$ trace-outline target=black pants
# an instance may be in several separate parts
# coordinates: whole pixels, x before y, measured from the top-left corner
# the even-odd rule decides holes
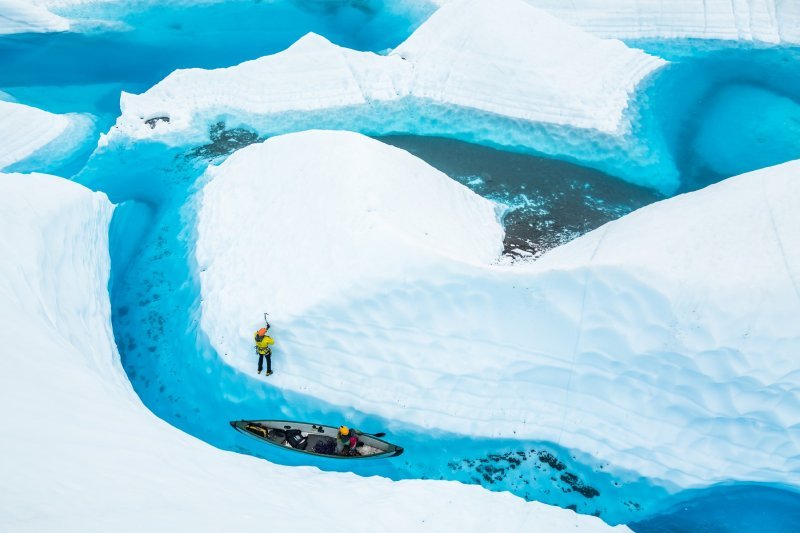
[[[261,372],[263,368],[263,361],[266,356],[267,364],[267,373],[271,373],[271,351],[267,351],[265,354],[259,353],[258,372]]]

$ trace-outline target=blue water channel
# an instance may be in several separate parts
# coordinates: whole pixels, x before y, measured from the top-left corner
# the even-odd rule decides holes
[[[632,523],[636,531],[782,531],[795,527],[800,497],[789,488],[738,484],[681,494],[593,457],[544,442],[484,439],[413,427],[273,387],[258,377],[233,370],[221,361],[199,327],[199,288],[194,258],[196,199],[207,164],[220,162],[233,148],[257,140],[256,134],[230,135],[199,150],[197,146],[170,148],[149,141],[109,146],[57,170],[92,189],[104,191],[118,206],[111,228],[112,276],[110,282],[114,332],[126,372],[145,405],[169,423],[220,448],[249,454],[287,465],[314,465],[327,470],[349,469],[361,475],[459,480],[596,515],[611,523]],[[315,31],[337,43],[359,49],[381,51],[403,40],[428,13],[420,8],[391,12],[383,2],[297,2],[234,2],[202,7],[109,11],[104,17],[126,24],[128,30],[94,31],[87,34],[24,35],[0,38],[0,89],[22,102],[56,112],[86,112],[96,116],[98,133],[108,128],[118,113],[118,91],[140,92],[177,67],[221,67],[280,50],[308,31]],[[635,103],[640,135],[651,137],[681,173],[682,190],[691,190],[730,175],[800,156],[798,108],[800,85],[797,50],[650,42],[639,45],[677,61],[652,79]],[[352,463],[311,457],[266,447],[231,430],[226,422],[242,418],[284,418],[338,424],[344,420],[367,431],[388,431],[388,439],[404,446],[407,452],[397,459]],[[551,165],[494,149],[490,188],[480,169],[448,164],[465,160],[464,149],[488,159],[481,146],[471,149],[418,137],[404,140],[408,148],[485,195],[522,194],[526,174],[538,182],[536,198],[561,198]],[[563,232],[551,235],[555,244],[622,214],[661,197],[659,193],[638,189],[579,165],[559,166],[558,175],[572,176],[571,195],[588,183],[594,199],[613,203],[613,209],[584,209],[581,222],[562,223]],[[542,242],[542,233],[524,233],[555,200],[545,201],[520,216],[512,233],[523,242]],[[549,211],[556,227],[566,217],[555,207]],[[580,201],[559,209],[574,216]]]

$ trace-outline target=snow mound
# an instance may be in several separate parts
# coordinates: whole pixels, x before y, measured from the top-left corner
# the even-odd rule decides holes
[[[663,60],[629,48],[620,41],[599,39],[521,1],[468,0],[449,4],[440,9],[393,52],[414,64],[413,94],[418,97],[536,122],[544,122],[614,132],[619,128],[630,95],[645,76],[664,64]]]
[[[611,531],[599,518],[595,518],[458,483],[427,481],[395,481],[279,466],[258,459],[218,450],[173,428],[150,413],[136,397],[120,365],[110,325],[108,231],[112,208],[105,196],[54,176],[0,174],[0,248],[7,259],[0,264],[0,308],[4,317],[0,325],[4,348],[0,375],[3,457],[0,467],[0,498],[4,503],[0,529],[7,531],[61,530],[102,531],[182,530],[218,531],[250,528],[268,518],[271,528],[296,529],[352,530],[352,517],[387,530],[428,529],[432,531],[483,529]],[[630,531],[623,525],[614,531]]]
[[[23,33],[37,33],[66,31],[70,29],[70,22],[66,19],[50,12],[46,8],[25,0],[0,0],[0,35]]]
[[[494,224],[491,209],[451,184],[453,199],[446,201],[432,186],[443,187],[440,173],[407,157],[391,156],[387,148],[352,135],[314,132],[277,138],[239,152],[213,172],[202,196],[197,251],[203,300],[202,324],[213,346],[241,371],[256,373],[251,339],[264,310],[271,313],[276,341],[271,384],[384,417],[465,434],[547,440],[590,454],[620,469],[633,470],[669,486],[702,486],[729,479],[796,483],[800,472],[800,375],[797,371],[800,264],[799,161],[733,178],[706,189],[649,206],[551,252],[534,264],[505,267],[487,261],[499,246],[500,230],[457,229],[469,219],[479,228]],[[377,218],[388,207],[382,199],[395,197],[396,207],[415,228],[450,227],[429,243]],[[389,180],[404,180],[409,189],[389,195]],[[437,251],[448,244],[463,251],[461,255]],[[390,160],[391,171],[375,163]]]
[[[274,129],[276,120],[285,120],[284,133],[302,124],[302,113],[290,120],[282,116],[270,121],[269,116],[328,109],[352,114],[352,130],[364,119],[344,110],[355,107],[372,109],[368,122],[377,131],[389,132],[408,110],[401,107],[390,110],[377,106],[409,99],[423,107],[433,105],[478,111],[527,121],[594,129],[606,133],[615,133],[623,127],[622,117],[632,91],[641,79],[664,64],[663,60],[629,48],[619,41],[599,39],[519,0],[465,0],[440,9],[388,57],[341,48],[311,33],[283,52],[229,68],[208,71],[199,69],[178,70],[141,95],[122,94],[122,113],[111,133],[138,138],[153,138],[178,144],[186,141],[187,135],[206,135],[209,123],[222,119],[234,124],[242,123],[261,130]]]
[[[0,170],[28,163],[35,167],[50,167],[70,157],[78,147],[87,141],[93,130],[93,121],[90,116],[79,114],[55,114],[21,104],[0,100],[0,139],[2,139],[2,151],[0,151]]]
[[[452,263],[488,265],[502,254],[503,229],[499,222],[499,208],[406,152],[352,132],[310,131],[273,138],[240,150],[219,166],[206,171],[210,181],[203,190],[197,251],[204,300],[215,305],[203,307],[203,324],[214,339],[228,338],[236,343],[249,333],[249,317],[274,309],[284,313],[300,314],[327,299],[347,300],[355,285],[374,286]],[[243,364],[249,352],[221,349],[233,364]],[[247,279],[258,273],[259,281],[252,286],[226,283],[231,279]],[[283,273],[294,272],[289,279]]]

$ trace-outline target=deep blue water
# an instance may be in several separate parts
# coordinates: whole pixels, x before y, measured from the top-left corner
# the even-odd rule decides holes
[[[653,145],[664,143],[661,150],[670,157],[680,176],[681,184],[678,192],[695,190],[730,176],[769,166],[800,157],[800,48],[787,46],[766,48],[713,41],[704,43],[689,41],[634,41],[630,43],[674,62],[654,75],[634,105],[641,115],[637,134],[650,139]]]
[[[643,521],[629,524],[636,533],[717,533],[756,532],[794,533],[800,530],[800,508],[796,492],[767,486],[743,484],[739,485],[718,486],[702,490],[688,491],[681,500],[662,513]]]
[[[405,426],[361,412],[273,388],[269,384],[224,366],[198,327],[198,284],[193,259],[195,206],[193,195],[209,159],[192,154],[192,147],[173,149],[145,142],[107,148],[59,170],[79,182],[108,194],[119,206],[111,228],[112,278],[110,282],[114,331],[125,368],[136,391],[151,411],[179,428],[221,448],[247,453],[285,464],[313,464],[325,469],[353,469],[357,474],[405,478],[455,479],[601,516],[611,523],[632,522],[636,531],[781,531],[796,522],[800,499],[796,493],[776,487],[728,486],[678,495],[602,460],[542,442],[482,439]],[[0,38],[0,88],[23,102],[56,112],[88,112],[97,117],[97,132],[106,130],[117,116],[119,90],[140,92],[176,68],[226,66],[282,49],[308,31],[316,31],[340,45],[377,52],[399,43],[418,25],[425,11],[387,11],[384,2],[297,2],[233,2],[210,6],[123,11],[105,13],[131,27],[129,31],[96,31],[89,34],[24,35]],[[641,46],[675,60],[674,64],[652,78],[633,106],[640,119],[636,129],[681,176],[681,190],[691,190],[729,175],[800,156],[797,133],[800,86],[796,48],[759,49],[710,44],[650,42]],[[413,136],[405,146],[439,166],[453,165],[449,172],[486,196],[532,197],[564,231],[551,235],[576,235],[660,197],[656,192],[637,189],[606,175],[582,167],[478,147],[464,147]],[[404,446],[407,452],[398,459],[352,464],[309,457],[263,446],[231,430],[226,421],[241,418],[283,418],[336,423],[345,420],[367,431],[389,431],[389,439]],[[526,233],[537,213],[533,210],[513,230],[535,250],[547,240],[542,229]],[[586,186],[591,193],[565,203],[561,180],[577,184],[569,194]],[[600,208],[590,206],[592,198],[606,203]],[[526,175],[538,184],[527,191]]]

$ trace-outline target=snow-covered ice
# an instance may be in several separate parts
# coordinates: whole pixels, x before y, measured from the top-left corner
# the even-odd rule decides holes
[[[667,2],[656,0],[615,0],[611,9],[605,0],[575,0],[568,2],[557,0],[527,0],[532,4],[545,9],[562,19],[600,36],[622,38],[694,38],[757,41],[795,44],[800,43],[800,2],[781,0],[674,0]]]
[[[314,131],[276,137],[236,152],[220,168],[212,167],[206,172],[211,181],[205,188],[197,254],[204,290],[215,293],[214,286],[224,290],[214,296],[225,301],[204,310],[203,323],[216,339],[226,332],[214,330],[215,326],[229,326],[223,315],[244,308],[257,315],[264,305],[263,293],[269,294],[269,305],[282,313],[302,313],[315,303],[332,299],[349,300],[353,296],[342,291],[361,285],[372,286],[402,278],[417,269],[427,269],[430,255],[448,262],[482,265],[492,264],[502,252],[503,229],[499,220],[501,209],[406,152],[355,133]],[[309,273],[289,280],[280,275],[259,281],[260,290],[250,290],[244,285],[228,286],[228,276],[245,279],[261,269],[265,260],[275,263],[275,269]],[[267,257],[260,254],[240,255],[251,246],[267,248]],[[298,213],[303,219],[296,230],[282,231],[287,221],[298,219]],[[241,217],[233,206],[248,206],[252,216]],[[229,255],[238,261],[219,263],[220,254]],[[298,153],[307,153],[306,163],[298,164]],[[269,173],[259,173],[258,168],[270,168]],[[319,270],[309,271],[309,265],[317,265]],[[262,236],[252,241],[249,234]]]
[[[123,133],[135,139],[163,138],[165,134],[173,134],[174,142],[183,144],[191,133],[206,135],[209,121],[216,121],[220,116],[231,117],[227,121],[247,123],[254,117],[291,111],[296,112],[361,105],[371,101],[392,100],[406,96],[412,65],[397,57],[386,57],[367,52],[359,52],[340,47],[315,34],[308,34],[283,52],[227,68],[210,70],[198,69],[177,70],[142,95],[122,93],[121,102],[122,113],[111,133]],[[168,121],[147,122],[157,117],[167,117]],[[197,132],[186,131],[193,128],[201,130]]]
[[[0,0],[0,35],[23,33],[33,33],[66,31],[70,29],[70,21],[51,12],[36,3],[25,0]]]
[[[800,3],[793,0],[663,0],[570,0],[526,0],[529,4],[546,10],[560,19],[603,37],[631,39],[644,38],[693,38],[756,41],[771,43],[800,43]],[[444,5],[455,0],[432,0],[435,4]]]
[[[218,352],[244,372],[256,373],[251,338],[263,311],[272,313],[276,340],[273,384],[400,421],[467,434],[549,440],[674,486],[701,486],[728,479],[796,483],[800,472],[800,375],[795,371],[800,309],[800,244],[792,235],[800,225],[800,161],[732,178],[709,188],[651,205],[550,252],[534,264],[495,265],[502,238],[493,210],[481,199],[408,154],[354,133],[313,131],[273,138],[238,152],[208,173],[199,213],[197,254],[202,292],[202,325]]]
[[[204,174],[202,191],[178,212],[175,199],[175,233],[196,253],[203,334],[242,380],[262,391],[252,348],[252,333],[268,310],[277,344],[267,387],[398,423],[473,436],[553,443],[587,467],[624,482],[636,476],[666,492],[730,481],[765,482],[800,487],[800,239],[800,160],[750,173],[641,209],[525,264],[503,261],[503,207],[480,197],[406,152],[352,132],[296,131],[322,127],[373,134],[404,133],[445,136],[580,161],[635,183],[673,192],[679,182],[677,152],[690,147],[716,172],[730,174],[797,156],[792,136],[770,141],[771,128],[798,110],[792,98],[742,83],[716,87],[714,104],[699,114],[693,140],[666,147],[658,110],[635,107],[666,91],[644,80],[667,62],[632,47],[654,40],[697,38],[792,45],[800,43],[800,2],[792,0],[499,0],[370,0],[346,5],[365,13],[402,12],[402,35],[436,4],[441,6],[412,36],[385,55],[347,49],[311,32],[282,52],[227,68],[177,70],[142,95],[122,94],[120,118],[104,139],[86,183],[100,184],[130,154],[166,157],[208,142],[210,126],[244,127],[270,140],[244,148]],[[120,364],[110,320],[108,228],[114,208],[105,196],[53,175],[0,173],[0,304],[4,353],[0,375],[3,450],[0,530],[245,529],[262,522],[280,528],[354,529],[351,516],[378,529],[607,531],[608,526],[598,519],[457,483],[360,477],[303,467],[289,468],[215,448],[170,426],[142,405]],[[0,0],[0,34],[145,30],[128,43],[164,45],[159,30],[187,36],[218,12],[173,12],[142,29],[136,19],[158,8],[152,0]],[[0,91],[0,172],[72,170],[94,142],[98,119],[86,113],[57,114],[27,106]],[[718,132],[755,123],[731,143]],[[8,43],[47,42],[48,36],[11,36]],[[46,109],[61,112],[68,105],[53,96]],[[170,0],[170,7],[222,0]],[[54,36],[69,47],[84,35]],[[735,114],[743,101],[762,113]],[[309,8],[315,17],[330,6],[320,1]],[[133,193],[132,209],[148,210]],[[197,157],[179,164],[203,165]]]
[[[0,170],[6,169],[27,161],[38,170],[55,165],[71,156],[92,135],[94,123],[90,115],[72,113],[68,114],[56,114],[18,103],[0,100],[0,138],[2,142],[0,153]]]
[[[336,473],[325,473],[313,468],[277,466],[255,458],[218,450],[173,428],[149,412],[134,393],[119,362],[110,325],[108,227],[113,208],[105,196],[58,177],[39,174],[0,174],[0,246],[6,259],[0,266],[1,324],[4,352],[0,380],[4,458],[0,465],[1,529],[11,531],[61,530],[102,531],[182,530],[213,531],[251,528],[253,524],[268,523],[271,528],[323,528],[327,531],[352,531],[353,523],[403,530],[456,528],[460,530],[513,529],[611,531],[600,519],[471,486],[439,481],[395,481]],[[620,525],[614,531],[630,531]]]
[[[414,96],[448,104],[477,109],[534,122],[542,122],[615,132],[620,128],[629,97],[643,78],[664,64],[663,60],[628,47],[620,41],[595,37],[519,0],[465,0],[442,7],[392,52],[414,64],[412,91]]]
[[[302,121],[302,112],[327,109],[347,117],[350,108],[367,106],[373,108],[368,124],[378,132],[390,132],[406,110],[375,106],[411,99],[421,106],[435,105],[481,111],[515,119],[617,133],[624,127],[623,115],[633,90],[645,76],[662,66],[665,61],[624,45],[621,41],[597,38],[521,1],[464,0],[441,8],[388,56],[353,51],[335,45],[320,36],[309,34],[283,52],[228,68],[213,70],[190,69],[176,71],[141,95],[124,94],[121,101],[122,113],[111,133],[175,143],[187,142],[187,136],[207,134],[208,124],[220,120],[264,130],[275,127],[275,120],[290,120],[284,131],[295,130]],[[296,112],[292,119],[269,117],[288,111]],[[146,121],[158,117],[168,117],[170,122],[160,121],[153,127]],[[354,129],[364,129],[356,117],[350,125]]]

